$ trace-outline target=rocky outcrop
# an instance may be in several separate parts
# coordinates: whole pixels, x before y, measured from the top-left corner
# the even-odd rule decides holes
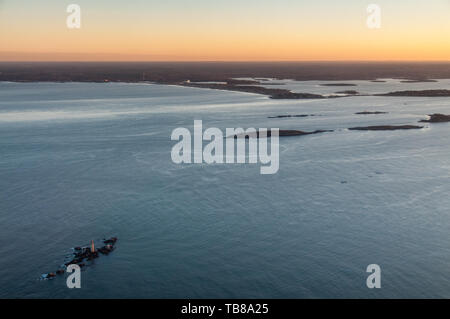
[[[437,82],[437,80],[427,79],[407,79],[409,80],[405,80],[399,81],[402,83],[428,83]]]
[[[321,95],[308,93],[294,93],[287,90],[280,90],[280,92],[270,95],[270,98],[275,99],[319,99],[328,98],[326,97]]]
[[[328,132],[334,132],[331,130],[318,130],[311,132],[307,132],[296,130],[279,130],[279,136],[281,137],[296,136],[300,136],[316,134]],[[228,137],[232,138],[234,137],[235,139],[240,138],[259,138],[260,136],[260,131],[256,131],[256,133],[252,134],[240,134]],[[271,137],[272,133],[271,130],[268,130],[263,132],[267,132],[267,137]]]
[[[450,122],[450,115],[447,115],[437,113],[429,115],[430,118],[427,120],[422,120],[418,122],[429,123],[439,123]]]
[[[299,118],[310,117],[317,116],[314,114],[302,114],[298,115],[281,115],[267,117],[270,119],[279,118]]]
[[[117,239],[117,237],[112,237],[112,238],[104,240],[103,241],[104,244],[110,244],[114,245],[116,243]]]
[[[334,87],[344,87],[357,86],[356,84],[348,83],[329,83],[325,84],[321,84],[321,86]]]
[[[52,273],[47,274],[45,277],[46,279],[50,279],[56,277],[56,274],[52,272]]]
[[[344,91],[339,91],[334,93],[339,94],[354,95],[358,95],[359,93],[358,91],[352,90],[346,90]]]
[[[97,249],[94,248],[93,241],[92,246],[84,247],[77,247],[73,248],[73,252],[70,261],[65,263],[63,267],[58,269],[57,271],[42,275],[42,279],[51,279],[59,275],[63,275],[65,272],[65,268],[73,264],[77,265],[81,268],[85,267],[86,265],[85,261],[91,261],[99,257],[99,253],[103,255],[107,255],[114,250],[114,246],[117,241],[117,237],[110,237],[112,238],[102,240],[105,245]]]
[[[361,127],[357,127],[349,128],[349,130],[368,131],[386,131],[403,130],[418,129],[422,129],[423,127],[422,126],[406,125],[395,126],[391,125],[383,125],[379,126],[373,126]]]
[[[179,85],[191,87],[204,88],[223,90],[241,92],[252,93],[266,95],[273,99],[321,99],[330,98],[318,94],[304,93],[294,93],[289,90],[284,89],[268,88],[263,87],[259,86],[247,85],[221,84],[213,83],[202,84],[198,83],[179,83]]]
[[[374,96],[385,96],[406,97],[450,97],[450,90],[440,89],[442,90],[429,90],[407,91],[399,91],[381,94],[377,94]]]
[[[358,112],[354,114],[359,115],[375,115],[384,114],[388,114],[388,112],[374,111],[364,111],[362,112]]]

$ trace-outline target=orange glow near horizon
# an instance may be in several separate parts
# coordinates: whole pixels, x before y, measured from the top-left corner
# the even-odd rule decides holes
[[[165,5],[134,0],[126,8],[121,3],[100,1],[94,5],[87,1],[78,1],[82,9],[82,29],[68,29],[65,24],[67,4],[51,0],[43,1],[44,7],[34,3],[27,6],[23,0],[0,1],[0,61],[318,61],[322,60],[331,61],[450,61],[450,2],[446,0],[437,0],[431,5],[414,1],[404,2],[406,6],[384,0],[379,0],[382,11],[382,28],[374,30],[366,27],[367,14],[365,10],[367,3],[353,0],[341,6],[328,0],[317,1],[321,5],[304,5],[288,0],[273,1],[263,0],[259,2],[251,0],[237,11],[238,2],[232,0],[209,4],[201,0],[195,0],[191,8],[184,0],[174,0]],[[19,7],[20,2],[24,3],[24,8]]]

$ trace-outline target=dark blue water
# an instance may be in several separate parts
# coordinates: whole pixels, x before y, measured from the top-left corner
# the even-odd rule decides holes
[[[450,147],[448,143],[450,125],[434,125],[420,131],[374,132],[350,132],[344,128],[366,124],[413,124],[430,112],[450,113],[449,99],[360,97],[322,101],[275,101],[257,95],[156,85],[52,83],[0,84],[0,297],[69,298],[115,297],[172,298],[301,298],[450,297]],[[335,129],[335,133],[280,140],[280,171],[274,175],[259,175],[259,165],[177,165],[172,163],[170,134],[175,127],[192,128],[194,119],[202,119],[205,127],[275,127],[295,129]],[[119,240],[113,253],[98,259],[82,271],[82,289],[69,290],[63,277],[47,281],[39,280],[41,274],[56,270],[73,247],[108,236],[117,236]],[[366,266],[375,263],[382,267],[382,290],[371,290],[366,287]],[[321,117],[290,119],[267,119],[274,114],[321,113]],[[375,107],[391,113],[377,117],[357,117],[353,113]]]

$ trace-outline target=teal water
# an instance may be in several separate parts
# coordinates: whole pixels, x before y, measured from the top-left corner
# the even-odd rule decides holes
[[[377,124],[415,124],[430,113],[450,114],[450,98],[404,98],[362,97],[309,101],[278,101],[258,95],[148,84],[14,83],[2,82],[0,86],[0,298],[377,298],[450,297],[450,144],[450,124],[435,124],[418,131],[370,132],[347,131],[347,127]],[[202,119],[205,127],[274,127],[305,130],[334,129],[333,133],[280,139],[280,171],[274,175],[260,175],[258,165],[177,165],[172,163],[170,133],[177,127],[192,128],[194,119]],[[109,236],[119,237],[116,250],[82,271],[82,289],[69,290],[63,276],[49,281],[39,280],[41,274],[56,270],[72,247]],[[372,291],[366,287],[366,266],[375,263],[382,268],[382,289]],[[310,118],[270,119],[266,117],[282,114],[319,114]],[[373,116],[358,116],[353,113],[365,110],[382,110],[390,114]]]

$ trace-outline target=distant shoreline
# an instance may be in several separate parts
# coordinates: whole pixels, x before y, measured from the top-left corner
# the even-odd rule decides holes
[[[340,95],[335,94],[325,95],[305,92],[299,93],[286,89],[276,88],[267,88],[257,85],[266,85],[260,81],[230,79],[223,84],[215,83],[177,82],[163,82],[161,83],[149,81],[72,81],[22,81],[0,80],[0,82],[25,83],[113,83],[145,84],[166,85],[173,85],[183,87],[210,89],[243,93],[249,93],[267,96],[272,99],[288,100],[309,99],[326,99],[361,96],[384,97],[450,97],[450,90],[442,89],[420,90],[414,90],[396,91],[384,93],[370,94],[361,94],[355,91],[349,91],[335,92]],[[407,83],[432,82],[433,80],[413,80],[409,81],[402,81],[402,83]],[[322,84],[322,86],[341,86],[338,84]],[[349,86],[348,83],[342,86]]]
[[[0,62],[0,81],[53,82],[102,82],[106,80],[110,82],[128,82],[135,83],[147,81],[165,84],[173,84],[189,80],[193,82],[224,82],[235,78],[272,79],[290,79],[300,81],[307,81],[311,80],[322,81],[349,81],[361,80],[376,81],[389,78],[412,82],[430,81],[438,79],[450,79],[450,61],[448,62]]]

